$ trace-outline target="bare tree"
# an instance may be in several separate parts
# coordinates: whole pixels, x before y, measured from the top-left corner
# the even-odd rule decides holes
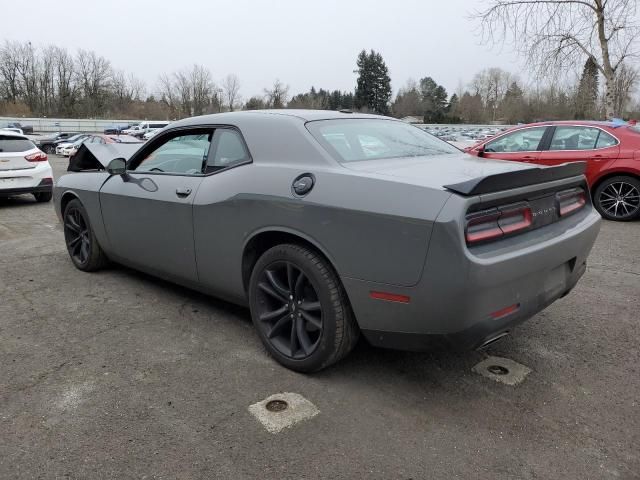
[[[237,75],[233,74],[229,74],[223,79],[222,86],[224,95],[229,111],[234,111],[236,101],[240,101],[238,93],[240,88],[240,81]]]
[[[21,92],[20,87],[19,73],[20,57],[21,44],[17,42],[11,42],[7,40],[0,50],[0,78],[2,79],[3,97],[10,102],[16,102]]]
[[[631,98],[638,76],[638,71],[635,69],[623,63],[617,70],[614,86],[615,111],[622,115],[624,112]]]
[[[212,94],[215,88],[212,79],[211,71],[200,65],[194,65],[189,77],[189,81],[192,93],[192,115],[202,115],[210,103]]]
[[[276,79],[271,89],[264,89],[264,90],[269,108],[284,108],[287,102],[288,96],[289,87],[284,85],[279,79]]]
[[[499,68],[488,68],[476,74],[471,83],[471,87],[474,93],[481,96],[485,109],[491,112],[491,120],[496,121],[497,110],[505,95],[511,83],[515,80],[510,73]]]
[[[86,113],[90,116],[96,116],[101,114],[104,108],[111,80],[113,76],[110,62],[92,51],[79,50],[76,59],[76,73],[79,85],[82,90]]]
[[[76,102],[77,102],[78,90],[75,80],[75,63],[73,57],[65,48],[55,47],[50,53],[56,70],[55,74],[57,109],[58,112],[64,115],[71,115]]]
[[[525,55],[529,64],[540,72],[548,72],[553,69],[581,66],[587,57],[591,57],[605,79],[606,89],[606,117],[612,117],[617,113],[615,109],[615,85],[616,73],[624,60],[637,54],[637,41],[640,36],[640,27],[637,20],[637,0],[485,0],[488,5],[484,10],[478,11],[473,15],[480,21],[484,40],[491,43],[510,41],[517,51]]]

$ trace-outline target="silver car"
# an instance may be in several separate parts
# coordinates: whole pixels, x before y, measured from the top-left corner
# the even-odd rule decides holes
[[[581,163],[547,167],[482,159],[467,154],[413,126],[385,117],[344,112],[282,110],[226,113],[192,118],[174,123],[143,145],[84,145],[70,163],[71,172],[58,180],[54,192],[56,210],[64,225],[65,240],[72,261],[79,270],[94,271],[114,261],[250,308],[255,327],[266,348],[283,365],[302,372],[317,371],[341,359],[353,348],[361,333],[372,345],[420,351],[440,342],[468,350],[489,344],[570,291],[586,270],[586,260],[599,231],[600,217],[592,206]]]

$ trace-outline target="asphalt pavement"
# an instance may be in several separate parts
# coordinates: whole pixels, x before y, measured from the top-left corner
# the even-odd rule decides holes
[[[394,479],[640,479],[640,222],[620,223],[604,222],[586,273],[576,289],[484,352],[403,353],[372,348],[363,342],[342,362],[319,374],[303,375],[286,370],[269,357],[252,329],[249,311],[119,266],[91,274],[76,270],[69,261],[52,204],[37,204],[30,195],[0,201],[0,479],[60,478],[235,479],[367,478]],[[281,391],[297,394],[310,404],[311,417],[271,433],[248,408]],[[523,365],[523,376],[513,385],[497,382],[471,369],[492,355]],[[51,156],[56,176],[63,173],[67,160]]]

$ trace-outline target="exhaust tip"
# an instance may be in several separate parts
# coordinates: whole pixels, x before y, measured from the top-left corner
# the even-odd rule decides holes
[[[509,331],[505,331],[487,340],[478,347],[478,350],[483,349],[496,342],[509,334]]]

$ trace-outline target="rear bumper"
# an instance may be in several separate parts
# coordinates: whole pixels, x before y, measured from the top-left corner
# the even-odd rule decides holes
[[[424,350],[443,344],[465,350],[477,348],[497,337],[509,332],[514,326],[530,318],[567,293],[574,287],[586,270],[586,261],[600,229],[600,216],[590,208],[545,233],[536,231],[520,236],[517,247],[505,243],[505,247],[489,253],[457,249],[452,225],[438,225],[434,230],[424,271],[420,283],[411,287],[401,287],[343,278],[343,282],[363,334],[373,345],[406,350]],[[409,303],[388,302],[371,298],[370,291],[383,291],[410,297]]]
[[[0,196],[9,196],[22,194],[37,193],[41,193],[52,192],[53,188],[53,185],[40,185],[32,187],[17,188],[11,189],[0,189]]]

